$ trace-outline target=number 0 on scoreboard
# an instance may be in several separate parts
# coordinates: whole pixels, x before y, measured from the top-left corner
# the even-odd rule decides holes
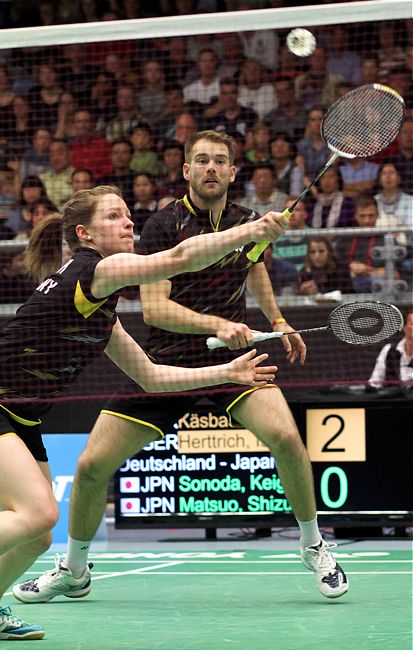
[[[366,460],[366,441],[365,408],[337,408],[333,409],[306,409],[306,429],[307,449],[311,461],[326,462],[349,462]]]

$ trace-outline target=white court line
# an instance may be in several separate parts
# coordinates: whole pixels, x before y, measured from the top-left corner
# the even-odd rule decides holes
[[[181,563],[200,564],[265,564],[302,564],[299,558],[295,559],[281,560],[252,560],[242,559],[238,560],[228,559],[196,559],[186,558],[176,560]],[[413,560],[407,559],[394,560],[388,559],[374,559],[372,560],[340,558],[335,555],[336,559],[342,560],[346,564],[352,563],[357,564],[387,564],[406,563],[411,564]],[[100,563],[109,564],[149,564],[159,562],[159,559],[147,559],[141,558],[126,560],[110,560],[95,558],[91,558],[91,562],[95,564]],[[37,560],[37,563],[50,563],[50,559],[46,560]]]
[[[119,572],[115,572],[108,574],[100,575],[92,578],[93,581],[98,580],[115,577],[123,576],[128,575],[139,574],[145,572],[149,572],[158,568],[162,569],[171,566],[181,565],[183,563],[178,561],[170,562],[160,564],[153,566],[144,567],[127,571]]]
[[[262,576],[285,575],[310,575],[310,571],[304,571],[300,572],[294,571],[290,571],[280,572],[276,571],[272,572],[262,571],[246,572],[224,571],[208,571],[204,572],[190,571],[156,571],[147,575],[164,575],[201,576],[207,576],[214,575],[218,576],[223,575],[227,576],[238,575],[243,576],[258,575]],[[373,575],[412,575],[412,572],[406,571],[394,571],[372,572],[348,572],[347,570],[346,575],[364,575],[368,576]],[[141,569],[128,572],[108,574],[92,578],[92,582],[97,579],[104,579],[124,575],[141,573]]]

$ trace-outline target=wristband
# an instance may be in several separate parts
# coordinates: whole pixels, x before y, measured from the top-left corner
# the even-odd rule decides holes
[[[272,328],[273,327],[277,324],[285,323],[286,322],[285,318],[282,317],[274,319],[271,323]]]

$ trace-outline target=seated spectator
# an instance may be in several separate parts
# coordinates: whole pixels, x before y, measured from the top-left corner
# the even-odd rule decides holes
[[[402,384],[413,388],[413,308],[409,307],[404,314],[403,338],[397,343],[387,343],[381,350],[376,359],[373,370],[368,381],[369,386],[377,389],[387,385],[397,385]]]
[[[39,199],[47,196],[44,184],[38,176],[28,176],[22,181],[21,186],[19,199],[17,205],[10,215],[6,223],[7,227],[10,229],[14,236],[19,234],[26,236],[31,226],[31,218],[32,220],[31,209],[32,205]]]
[[[231,32],[227,33],[223,33],[218,35],[221,41],[222,49],[222,54],[221,61],[218,67],[218,77],[221,79],[226,79],[230,78],[238,81],[240,76],[242,66],[245,58],[244,55],[244,48],[239,34],[235,32]]]
[[[407,109],[413,109],[413,92],[412,73],[407,66],[394,67],[389,71],[387,81],[388,85],[399,93],[403,97]]]
[[[26,301],[27,299],[35,289],[38,283],[28,278],[24,262],[24,252],[16,253],[1,254],[0,259],[0,287],[1,303],[6,304],[20,304]]]
[[[58,110],[62,89],[59,78],[56,65],[52,63],[44,63],[39,67],[38,80],[39,83],[31,89],[28,96],[30,104],[35,128],[36,126],[46,126],[54,131],[56,128],[58,120]]]
[[[211,50],[216,54],[217,59],[222,59],[222,43],[217,34],[195,34],[197,35],[187,37],[187,58],[192,63],[199,61],[199,56],[204,49]],[[188,11],[183,12],[188,14]]]
[[[34,201],[30,206],[29,211],[29,220],[26,225],[27,229],[24,231],[18,232],[14,238],[14,241],[25,241],[29,238],[34,227],[50,214],[57,212],[57,208],[50,200],[47,196],[42,196]]]
[[[271,111],[277,108],[278,104],[276,93],[272,84],[264,81],[264,71],[261,64],[255,60],[250,58],[245,60],[241,69],[238,102],[243,106],[251,109],[255,111],[261,120]]]
[[[55,132],[55,137],[66,139],[69,141],[76,136],[76,130],[74,124],[74,117],[75,113],[78,108],[78,103],[74,94],[68,91],[64,91],[61,95],[58,110],[58,120]]]
[[[298,285],[298,290],[301,295],[313,295],[322,294],[337,290],[343,293],[352,293],[352,283],[347,264],[343,264],[338,261],[330,239],[325,237],[310,237],[307,242],[308,249],[304,265],[299,274]]]
[[[225,132],[232,135],[238,133],[245,138],[247,133],[258,120],[258,116],[253,110],[240,105],[238,101],[239,90],[238,89],[238,83],[233,79],[220,79],[220,92],[217,103],[205,109],[204,116],[206,119],[206,128]]]
[[[236,170],[236,175],[234,181],[228,186],[228,200],[240,203],[246,195],[250,196],[254,191],[254,187],[252,184],[251,179],[254,169],[254,165],[247,160],[246,155],[244,138],[239,134],[235,133],[233,136],[235,151],[235,158],[234,162]]]
[[[391,226],[392,224],[387,218],[391,217],[393,221],[393,225],[407,226],[412,228],[413,224],[413,195],[404,192],[400,190],[400,175],[394,163],[388,162],[381,166],[378,177],[379,183],[379,191],[374,197],[377,203],[379,215],[377,226]]]
[[[264,262],[273,288],[277,295],[293,295],[297,293],[298,283],[298,274],[294,264],[291,262],[280,258],[276,256],[276,253],[273,249],[273,244],[271,244],[264,250]]]
[[[324,173],[317,182],[314,199],[308,201],[308,225],[317,228],[336,228],[353,226],[354,206],[353,200],[349,197],[344,195],[341,189],[341,177],[339,171],[336,166],[330,166]]]
[[[57,206],[58,210],[62,208],[65,202],[72,196],[71,177],[74,168],[70,163],[70,151],[68,143],[62,139],[54,139],[50,145],[49,154],[49,162],[50,170],[41,174],[40,178],[45,187],[47,195],[52,202]]]
[[[183,90],[185,104],[192,102],[196,102],[202,105],[207,105],[212,103],[219,95],[219,80],[217,74],[217,56],[214,50],[207,48],[201,50],[197,59],[197,63],[199,74],[199,79],[185,86]]]
[[[279,48],[279,65],[277,70],[275,74],[271,75],[271,79],[275,81],[279,78],[288,78],[293,82],[295,78],[299,75],[301,71],[301,66],[298,57],[291,52],[286,44],[285,44]],[[277,96],[279,100],[279,98],[277,92]]]
[[[77,169],[72,172],[71,181],[72,190],[73,194],[78,191],[84,189],[90,189],[94,186],[93,175],[91,170],[85,168],[83,169]]]
[[[95,179],[111,172],[110,151],[110,144],[105,138],[96,133],[94,120],[90,111],[80,109],[75,112],[74,118],[75,138],[71,143],[70,150],[71,162],[73,167],[80,168],[86,167],[92,171]]]
[[[251,196],[247,196],[242,199],[241,204],[246,207],[257,212],[258,214],[263,215],[270,211],[276,211],[281,212],[284,208],[285,203],[287,199],[287,194],[277,189],[277,178],[273,166],[266,164],[257,164],[254,169],[252,177],[252,183],[255,191]]]
[[[0,157],[0,170],[1,194],[9,205],[15,205],[17,204],[20,192],[20,160],[14,153],[5,151],[7,152]]]
[[[106,71],[102,71],[97,76],[90,86],[90,95],[87,103],[89,110],[96,125],[96,131],[101,134],[105,132],[106,126],[115,115],[116,107],[113,99],[116,95],[118,85],[114,75]]]
[[[194,66],[189,61],[187,55],[187,42],[184,36],[176,36],[171,38],[167,39],[167,46],[168,50],[164,62],[165,84],[166,91],[177,86],[181,88],[194,80],[189,78],[190,73]]]
[[[330,30],[330,37],[331,51],[327,58],[327,72],[350,82],[355,86],[361,85],[361,58],[358,53],[349,49],[349,28],[347,24],[333,25]]]
[[[271,163],[270,138],[271,139],[269,126],[263,122],[260,121],[256,122],[246,138],[246,157],[249,163],[253,165],[264,163],[272,164]]]
[[[141,120],[146,121],[153,125],[158,123],[166,106],[165,82],[163,69],[159,61],[153,60],[148,60],[144,62],[142,72],[143,87],[137,92],[137,99],[139,108],[142,115]]]
[[[379,60],[377,55],[373,53],[369,52],[364,55],[362,59],[361,66],[361,85],[370,84],[379,82]]]
[[[12,104],[15,94],[12,89],[8,70],[6,65],[0,64],[0,149],[7,145],[7,133],[12,117]]]
[[[123,199],[131,210],[134,201],[133,192],[134,174],[131,168],[131,164],[133,153],[133,147],[129,140],[118,140],[111,143],[111,156],[112,172],[97,179],[97,185],[115,185],[121,190]]]
[[[325,164],[330,155],[330,151],[322,138],[320,129],[324,114],[323,108],[314,108],[309,111],[307,123],[306,134],[304,138],[300,139],[297,145],[298,154],[297,162],[303,170],[304,174],[304,183],[308,184]]]
[[[31,113],[30,105],[26,96],[22,95],[15,95],[12,102],[11,109],[11,120],[8,126],[7,131],[4,135],[7,143],[7,149],[11,152],[15,152],[16,156],[21,156],[24,150],[28,148],[32,141],[34,130],[34,122]]]
[[[341,237],[336,244],[336,250],[338,259],[348,266],[349,272],[352,279],[353,288],[355,293],[371,293],[375,278],[382,278],[386,276],[386,269],[382,260],[378,260],[372,256],[372,249],[376,246],[383,246],[384,242],[383,235],[354,235],[350,237]],[[374,196],[362,195],[355,200],[355,212],[354,217],[356,226],[363,228],[372,228],[376,225],[378,217],[378,209]],[[399,278],[399,273],[395,269],[394,279]]]
[[[7,183],[4,182],[6,176],[8,172],[8,163],[7,158],[0,157],[0,240],[5,240],[13,238],[13,232],[6,224],[16,206],[16,197],[10,194],[8,190]]]
[[[400,175],[401,180],[400,185],[401,190],[409,194],[413,194],[413,121],[408,119],[403,124],[397,139],[398,149],[397,153],[393,156],[391,160],[395,165]]]
[[[136,173],[143,172],[153,175],[157,175],[159,172],[160,166],[158,158],[156,153],[153,149],[152,130],[149,124],[144,122],[141,122],[136,125],[132,131],[130,139],[133,147],[133,156],[130,165],[131,170]]]
[[[307,123],[307,113],[300,103],[296,100],[293,80],[286,76],[277,76],[274,85],[278,103],[278,107],[265,114],[264,120],[270,127],[272,136],[280,132],[288,134],[293,141],[303,138]]]
[[[179,142],[171,140],[165,143],[163,148],[162,157],[162,165],[161,172],[157,179],[157,194],[159,197],[170,196],[177,198],[182,198],[186,192],[187,184],[183,176],[184,148]]]
[[[270,143],[271,161],[275,169],[277,176],[277,186],[279,190],[284,192],[288,195],[300,195],[304,188],[304,176],[301,167],[295,164],[296,150],[294,143],[287,133],[278,133],[273,138]]]
[[[378,33],[380,46],[378,51],[379,65],[379,80],[383,83],[387,83],[389,74],[393,68],[397,68],[406,64],[406,53],[398,42],[399,36],[398,32],[399,26],[397,21],[383,21],[379,26]]]
[[[103,67],[103,71],[111,75],[115,80],[118,85],[130,85],[135,89],[138,87],[140,79],[138,73],[134,70],[132,68],[130,64],[130,57],[122,58],[122,56],[112,50],[109,53],[105,54]]]
[[[72,94],[77,104],[81,106],[88,106],[88,102],[91,80],[95,79],[98,73],[98,68],[90,64],[85,51],[85,45],[81,43],[71,43],[61,47],[63,62],[60,69],[60,76],[64,90]]]
[[[197,132],[198,128],[198,124],[194,116],[188,112],[184,112],[176,115],[174,127],[167,133],[168,139],[173,139],[179,142],[184,145],[189,139],[193,135]]]
[[[161,141],[168,138],[170,133],[174,132],[176,120],[177,116],[188,111],[188,107],[185,107],[184,101],[183,90],[180,86],[176,85],[175,86],[171,85],[166,91],[166,105],[156,126],[156,132],[157,136]]]
[[[356,158],[347,160],[340,165],[339,169],[343,185],[343,192],[345,196],[355,197],[363,194],[370,193],[374,190],[377,180],[379,168],[379,164],[360,158]]]
[[[129,138],[134,128],[144,120],[143,114],[139,109],[135,97],[135,91],[132,86],[120,85],[117,90],[116,97],[116,107],[117,111],[115,117],[108,122],[105,131],[105,137],[110,143],[115,140]]]
[[[20,177],[22,180],[29,176],[38,176],[49,169],[49,152],[52,135],[49,129],[45,127],[41,127],[35,130],[32,140],[32,146],[28,147],[22,154],[20,168]]]
[[[325,48],[318,45],[308,58],[309,70],[299,75],[295,80],[295,86],[296,98],[307,111],[319,106],[326,109],[336,100],[336,89],[337,85],[342,78],[338,75],[327,72],[327,60]]]
[[[144,225],[149,215],[157,211],[156,186],[153,177],[146,173],[138,173],[135,177],[133,188],[134,202],[132,212],[132,218],[134,222],[135,230],[135,234],[140,235]]]
[[[308,238],[304,236],[288,233],[278,240],[274,247],[275,257],[285,260],[293,264],[297,273],[303,268],[308,248],[307,244]],[[300,230],[312,230],[306,225],[307,211],[303,201],[299,201],[289,220],[289,231]],[[297,198],[289,196],[283,208],[289,208]]]

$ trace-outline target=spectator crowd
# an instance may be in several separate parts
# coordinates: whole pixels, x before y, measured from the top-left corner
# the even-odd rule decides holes
[[[314,28],[318,46],[308,58],[298,58],[289,52],[285,43],[288,30],[263,30],[240,33],[227,33],[0,50],[0,240],[26,241],[33,226],[49,213],[60,209],[75,191],[103,183],[119,186],[132,214],[138,236],[150,214],[185,195],[186,185],[182,173],[185,143],[194,132],[207,129],[228,132],[235,140],[237,174],[228,198],[260,213],[288,208],[330,156],[321,136],[320,126],[327,108],[340,96],[364,83],[383,82],[400,92],[406,102],[406,118],[398,139],[385,151],[371,159],[340,160],[323,175],[304,202],[299,203],[291,221],[291,234],[266,252],[266,263],[275,289],[307,295],[338,289],[352,294],[374,291],[374,279],[385,274],[384,264],[371,255],[374,247],[382,243],[382,236],[328,237],[329,228],[413,226],[413,35],[411,21],[400,21]],[[27,12],[28,3],[1,3],[0,27],[118,20],[163,15],[287,6],[285,2],[176,0],[153,2],[84,0],[55,3],[48,0],[35,4],[36,11]],[[0,243],[0,288],[3,301],[21,302],[33,285],[24,277],[21,254],[7,253]],[[399,239],[407,255],[394,266],[394,277],[410,281],[412,268],[412,238],[410,233]],[[294,236],[293,230],[326,229],[324,237]]]

